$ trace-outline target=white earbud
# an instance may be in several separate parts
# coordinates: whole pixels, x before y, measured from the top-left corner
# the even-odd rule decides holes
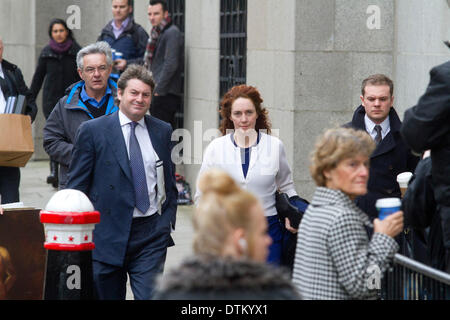
[[[239,241],[239,244],[244,252],[248,251],[247,250],[247,246],[248,247],[246,239],[242,238],[241,238],[237,241]]]

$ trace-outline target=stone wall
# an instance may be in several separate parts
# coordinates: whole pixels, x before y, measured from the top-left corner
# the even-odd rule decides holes
[[[395,106],[402,119],[404,110],[414,105],[425,89],[429,79],[428,71],[431,67],[449,59],[450,51],[441,41],[450,39],[450,4],[446,0],[248,0],[247,82],[260,90],[272,121],[274,132],[283,140],[292,169],[297,190],[304,197],[311,199],[314,186],[309,174],[309,156],[316,138],[325,128],[342,124],[350,120],[353,112],[359,104],[360,83],[368,74],[384,73],[393,78],[395,85]],[[184,151],[184,165],[178,166],[178,170],[185,174],[194,189],[203,150],[209,141],[206,131],[218,127],[220,38],[220,0],[187,0],[186,4],[185,49],[185,114],[184,125],[189,143]],[[54,17],[69,18],[73,13],[66,10],[73,5],[80,7],[80,25],[73,33],[82,46],[95,41],[101,29],[111,18],[111,2],[104,0],[0,0],[0,35],[5,43],[5,57],[20,66],[29,86],[39,53],[48,40],[47,30],[49,21]],[[40,111],[34,129],[36,151],[33,159],[48,158],[42,148],[43,117]],[[135,0],[135,20],[149,32],[150,26],[147,17],[148,0]]]

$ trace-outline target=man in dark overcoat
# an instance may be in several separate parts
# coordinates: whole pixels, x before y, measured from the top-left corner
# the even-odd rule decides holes
[[[37,113],[37,107],[33,99],[31,99],[31,93],[25,83],[21,70],[18,66],[3,59],[3,50],[4,48],[2,39],[0,39],[0,113],[4,113],[8,98],[12,96],[24,95],[27,99],[25,113],[26,115],[30,116],[30,121],[33,122]],[[0,189],[1,203],[3,204],[17,202],[20,200],[19,188],[20,182],[20,171],[19,167],[0,167]],[[0,134],[8,134],[3,132]]]
[[[366,131],[370,134],[377,144],[376,148],[370,158],[370,172],[368,184],[368,194],[359,197],[355,200],[358,207],[368,214],[371,219],[378,217],[378,213],[375,207],[376,201],[381,198],[401,197],[400,189],[396,179],[397,175],[405,171],[413,172],[420,158],[413,155],[404,142],[400,134],[401,122],[393,106],[394,98],[393,92],[394,86],[392,80],[386,76],[381,74],[376,74],[368,77],[362,83],[361,94],[360,98],[362,103],[354,113],[352,121],[346,124],[345,126]]]
[[[414,151],[419,152],[430,149],[432,166],[431,173],[434,192],[437,208],[436,214],[440,216],[443,239],[443,243],[446,250],[445,257],[445,266],[441,267],[450,274],[450,60],[431,69],[430,74],[430,81],[426,91],[419,100],[416,106],[405,111],[404,124],[401,131],[407,145],[411,147]]]

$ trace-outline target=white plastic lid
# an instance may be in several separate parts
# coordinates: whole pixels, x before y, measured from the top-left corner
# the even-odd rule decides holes
[[[383,199],[378,199],[376,202],[376,208],[384,208],[399,207],[401,206],[401,202],[400,198],[381,198]]]
[[[404,182],[408,183],[411,178],[413,174],[410,172],[404,172],[397,175],[397,182]]]

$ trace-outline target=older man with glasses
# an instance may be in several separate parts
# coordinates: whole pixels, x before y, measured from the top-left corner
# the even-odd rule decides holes
[[[109,78],[113,65],[111,50],[109,44],[105,42],[99,42],[89,45],[81,49],[77,55],[77,64],[78,72],[82,80],[70,86],[66,91],[68,94],[59,100],[49,117],[44,128],[44,147],[46,152],[54,159],[61,164],[59,175],[59,189],[64,189],[66,185],[68,168],[70,164],[73,145],[78,127],[85,121],[118,111],[118,108],[114,102],[114,97],[116,96],[117,84]]]

